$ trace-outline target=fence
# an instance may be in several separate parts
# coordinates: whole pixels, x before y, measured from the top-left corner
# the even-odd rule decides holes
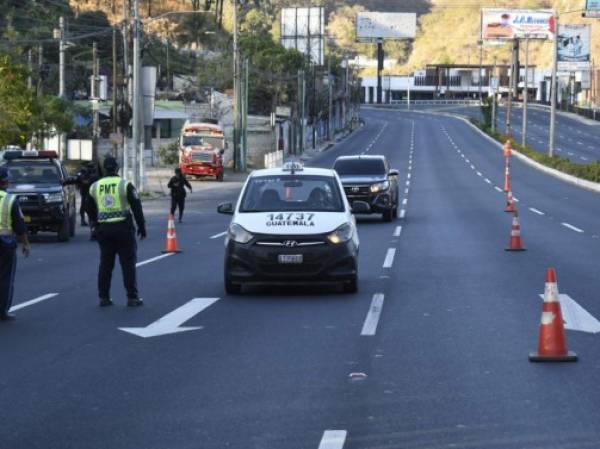
[[[264,154],[264,168],[274,168],[279,167],[283,165],[284,153],[283,151],[277,151]]]

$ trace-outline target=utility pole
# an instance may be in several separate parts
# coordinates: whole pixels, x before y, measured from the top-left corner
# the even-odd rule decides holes
[[[91,96],[93,115],[93,153],[92,158],[94,161],[98,161],[98,153],[99,123],[99,109],[98,75],[97,45],[97,44],[94,40],[92,52],[93,55],[91,85]]]
[[[244,171],[245,163],[242,159],[243,158],[241,144],[240,134],[242,125],[241,122],[241,75],[239,43],[238,3],[238,0],[233,0],[233,22],[234,27],[233,38],[233,57],[234,107],[233,145],[234,149],[234,166],[237,172]]]
[[[551,90],[551,107],[549,135],[549,143],[548,154],[550,157],[554,157],[555,141],[556,106],[557,98],[557,64],[558,42],[559,18],[558,14],[555,14],[555,33],[553,47],[553,60],[552,67]]]
[[[316,148],[317,128],[316,130],[317,120],[317,95],[316,80],[317,78],[316,73],[317,69],[316,68],[316,64],[313,64],[313,80],[312,99],[313,97],[311,116],[312,114],[312,149],[315,150]]]
[[[328,142],[332,140],[333,113],[333,78],[331,72],[331,55],[328,55],[327,67],[328,81],[328,115],[327,132],[327,136]]]
[[[117,29],[113,28],[112,37],[112,102],[112,131],[115,136],[117,132],[117,49],[116,30]],[[116,141],[113,141],[113,156],[116,157],[118,152],[118,149]]]
[[[482,101],[482,90],[483,76],[482,72],[483,56],[483,40],[479,40],[478,42],[480,51],[479,54],[479,87],[479,102],[481,105]]]
[[[247,149],[247,138],[248,116],[248,96],[249,64],[248,58],[244,58],[243,67],[243,84],[242,89],[243,93],[242,100],[242,110],[241,143],[240,147],[241,159],[240,171],[244,172],[246,171]]]
[[[123,36],[123,88],[122,97],[123,105],[129,102],[129,39],[128,41],[129,33],[129,20],[130,4],[129,0],[123,0],[123,28],[122,32]],[[129,154],[128,150],[129,146],[127,143],[127,127],[125,125],[123,135],[123,145],[122,174],[125,180],[130,180],[128,167],[129,163]]]
[[[59,28],[58,32],[59,44],[59,90],[58,94],[59,98],[64,99],[65,93],[65,29],[64,18],[62,15],[59,19]],[[58,150],[60,158],[63,162],[66,158],[66,136],[63,132],[58,135]]]
[[[42,44],[38,44],[38,79],[37,96],[40,97],[43,95],[43,81],[42,77],[43,59],[43,48]]]
[[[30,47],[28,50],[28,54],[27,58],[28,62],[28,70],[27,85],[30,90],[33,88],[32,75],[33,68],[32,55],[32,50]]]
[[[511,119],[512,111],[512,105],[514,81],[514,66],[515,62],[514,55],[514,39],[513,42],[513,50],[511,54],[511,61],[509,77],[509,83],[508,102],[506,114],[506,132],[509,137],[512,137]]]
[[[132,167],[132,176],[134,185],[141,190],[141,186],[139,174],[139,161],[143,162],[143,158],[139,157],[141,151],[143,156],[143,148],[141,144],[140,133],[141,116],[140,112],[140,35],[139,30],[140,26],[139,17],[139,0],[134,0],[134,14],[133,37],[133,88],[132,107],[133,111],[132,126],[132,152],[133,156]]]
[[[410,86],[410,82],[411,82],[410,78],[410,74],[409,72],[407,79],[407,110],[410,111],[410,91],[411,93]]]
[[[384,56],[383,43],[383,39],[377,39],[377,87],[376,96],[377,104],[382,104],[382,74],[384,67]]]
[[[528,74],[529,66],[528,68],[529,56],[529,38],[530,37],[526,36],[525,41],[525,65],[524,88],[523,104],[522,141],[522,145],[526,147],[527,125],[527,118],[528,96]]]
[[[496,76],[496,58],[494,55],[492,77],[491,83],[492,95],[492,124],[491,122],[492,131],[495,132],[496,130],[496,104],[497,98],[496,87],[494,84],[493,79],[498,80],[495,82],[499,84],[499,80]]]

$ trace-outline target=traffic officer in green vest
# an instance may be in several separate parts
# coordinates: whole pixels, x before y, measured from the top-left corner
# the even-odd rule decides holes
[[[30,249],[26,228],[17,198],[13,195],[6,192],[9,184],[9,172],[7,168],[0,166],[0,321],[11,321],[15,319],[14,315],[9,313],[12,303],[14,287],[14,281],[16,265],[16,258],[17,238],[22,244],[22,251],[24,256],[28,257]]]
[[[105,307],[113,304],[110,295],[111,279],[116,257],[118,254],[128,300],[126,304],[130,307],[142,306],[143,302],[138,294],[136,278],[137,245],[133,220],[137,225],[137,234],[143,240],[146,236],[145,221],[141,202],[134,186],[118,176],[119,165],[114,157],[109,156],[104,159],[103,165],[105,176],[91,185],[87,205],[87,210],[93,232],[96,236],[100,249],[100,262],[98,278],[98,286],[100,306]]]

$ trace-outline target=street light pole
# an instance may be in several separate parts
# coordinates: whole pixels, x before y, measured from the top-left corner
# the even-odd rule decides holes
[[[242,148],[240,136],[241,132],[241,70],[240,63],[239,40],[238,4],[238,0],[233,0],[233,23],[234,27],[233,38],[233,60],[234,102],[233,147],[234,145],[234,166],[237,172],[245,171],[245,156],[243,153],[245,149]]]
[[[548,156],[554,157],[555,141],[556,103],[557,101],[557,63],[558,41],[559,18],[558,14],[555,14],[555,33],[553,47],[553,59],[551,85],[551,107],[549,137],[549,141]]]
[[[139,0],[134,0],[134,14],[133,37],[133,84],[132,107],[133,111],[132,124],[132,153],[133,157],[132,166],[132,180],[139,190],[140,186],[138,160],[138,153],[140,150],[140,65],[140,35],[139,31],[140,26],[139,17]]]
[[[529,66],[528,68],[529,56],[529,38],[530,37],[526,36],[525,41],[525,68],[524,85],[523,108],[522,138],[522,145],[524,146],[526,145],[527,127],[527,119],[528,97],[528,74]]]
[[[65,93],[65,33],[64,18],[62,15],[59,19],[59,90],[58,94],[59,98],[64,99]],[[64,133],[60,133],[58,136],[58,148],[61,161],[66,159],[66,137]]]

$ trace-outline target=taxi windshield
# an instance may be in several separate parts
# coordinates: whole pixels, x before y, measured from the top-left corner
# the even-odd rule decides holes
[[[321,176],[276,175],[251,178],[245,191],[239,212],[283,212],[287,211],[338,212],[344,212],[344,206],[335,178],[331,177]]]

